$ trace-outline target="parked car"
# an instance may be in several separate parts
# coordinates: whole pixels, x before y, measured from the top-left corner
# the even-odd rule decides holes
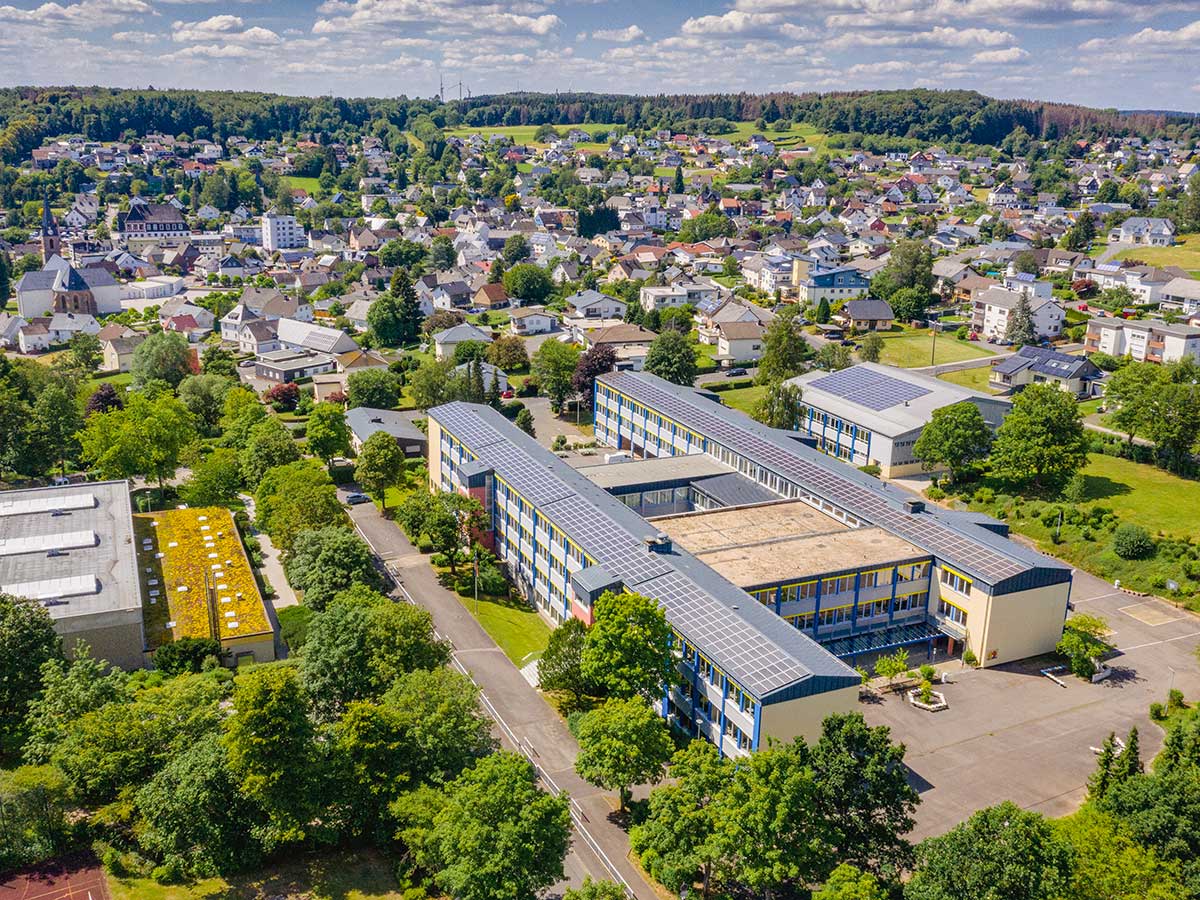
[[[513,390],[509,389],[508,390],[502,391],[500,395],[502,399],[509,400],[513,399],[515,395],[514,394]]]
[[[726,371],[726,377],[732,377],[747,376],[747,369],[740,367],[735,367]]]
[[[255,359],[247,359],[238,363],[239,368],[248,368],[253,367],[255,363]]]
[[[366,494],[359,492],[352,492],[347,495],[345,501],[349,505],[358,505],[364,503],[370,502],[370,498]]]

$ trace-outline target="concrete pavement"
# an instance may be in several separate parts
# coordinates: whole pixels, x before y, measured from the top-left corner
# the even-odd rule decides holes
[[[495,718],[501,743],[528,756],[550,790],[565,790],[570,796],[576,835],[566,865],[569,886],[579,886],[585,876],[624,883],[638,900],[656,900],[656,894],[628,860],[629,847],[626,833],[609,819],[615,807],[615,797],[588,784],[576,775],[573,766],[579,747],[560,717],[500,650],[455,595],[439,584],[427,558],[414,548],[398,526],[383,517],[373,504],[360,504],[349,511],[356,528],[399,582],[405,598],[431,611],[437,632],[454,646],[454,663],[480,686],[485,709]]]

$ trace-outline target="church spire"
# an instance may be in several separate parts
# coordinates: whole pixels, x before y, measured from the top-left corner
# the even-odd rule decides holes
[[[43,195],[43,203],[41,229],[41,239],[42,261],[45,265],[52,256],[58,253],[61,247],[61,240],[57,224],[50,207],[48,192]]]

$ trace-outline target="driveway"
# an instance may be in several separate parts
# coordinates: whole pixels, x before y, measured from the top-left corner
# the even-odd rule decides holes
[[[1109,244],[1101,254],[1097,258],[1097,264],[1102,264],[1108,262],[1114,257],[1121,252],[1137,248],[1139,245],[1132,243],[1127,243],[1118,242]]]
[[[1071,813],[1082,803],[1095,761],[1093,751],[1111,731],[1123,736],[1134,725],[1138,726],[1143,760],[1148,764],[1161,747],[1164,732],[1147,717],[1150,702],[1165,702],[1170,687],[1179,688],[1190,699],[1200,693],[1200,673],[1193,652],[1200,638],[1200,617],[1159,600],[1135,597],[1077,569],[1071,596],[1077,612],[1099,615],[1108,622],[1117,654],[1109,662],[1115,673],[1107,680],[1095,685],[1059,672],[1063,687],[1037,670],[1057,661],[1045,658],[983,670],[963,669],[956,661],[946,666],[954,682],[942,688],[951,708],[934,714],[917,710],[894,695],[862,707],[868,722],[890,726],[894,739],[905,742],[913,782],[922,795],[913,839],[944,832],[978,809],[1009,799],[1026,808],[1054,817]]]
[[[614,794],[604,792],[581,780],[573,771],[578,745],[562,720],[501,651],[454,594],[440,586],[427,558],[414,549],[398,526],[383,517],[373,504],[360,504],[349,511],[356,528],[397,579],[404,598],[431,611],[437,632],[454,646],[454,664],[480,686],[485,708],[497,723],[497,733],[505,747],[524,753],[538,769],[548,790],[569,792],[576,832],[566,864],[567,880],[560,887],[581,885],[584,877],[625,881],[639,900],[656,900],[656,894],[628,861],[629,848],[626,833],[608,819],[614,808]]]
[[[575,425],[573,415],[569,414],[564,418],[560,418],[551,412],[549,400],[545,397],[523,397],[518,399],[530,410],[534,420],[534,427],[537,440],[548,448],[556,435],[566,436],[569,442],[586,442],[592,440],[592,431],[589,424]]]

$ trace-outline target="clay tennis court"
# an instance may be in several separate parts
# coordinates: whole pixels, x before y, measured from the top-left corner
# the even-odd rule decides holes
[[[111,900],[104,873],[95,857],[91,857],[41,866],[8,876],[0,884],[0,900]]]

